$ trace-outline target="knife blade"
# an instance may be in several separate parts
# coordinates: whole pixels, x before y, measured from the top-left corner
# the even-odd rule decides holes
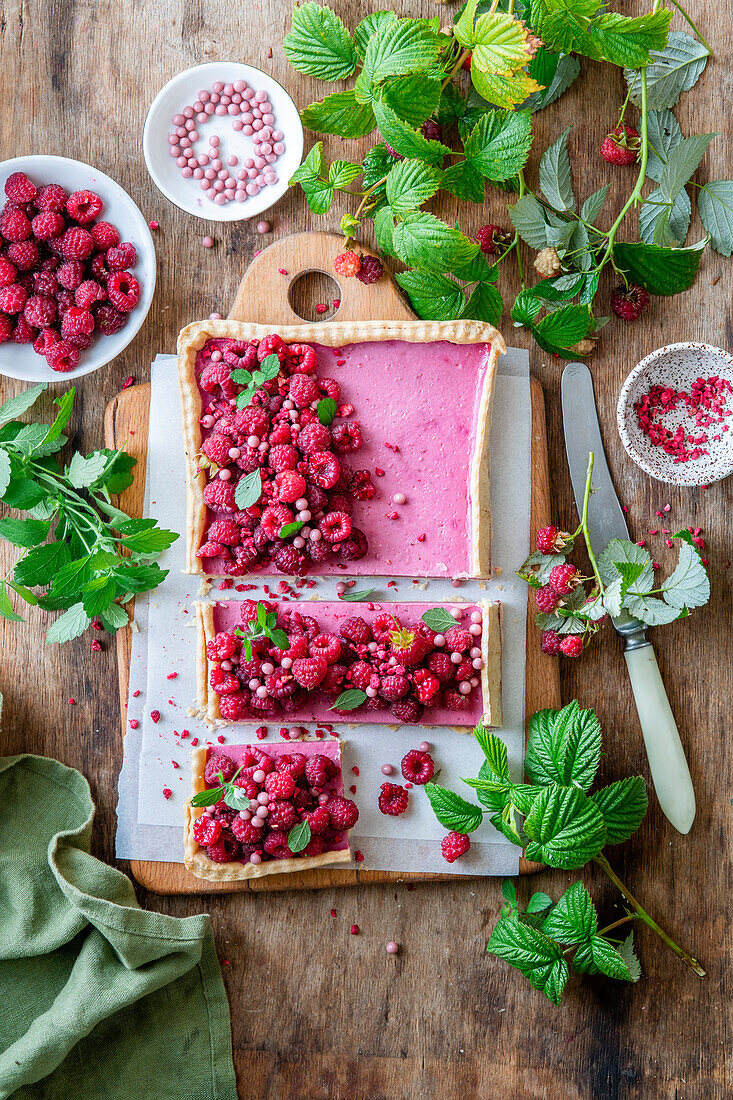
[[[625,611],[611,622],[624,641],[624,655],[640,720],[652,778],[661,808],[674,827],[681,833],[688,833],[696,812],[695,797],[689,770],[675,720],[669,704],[652,645],[646,638],[645,624]],[[605,456],[597,413],[592,377],[588,367],[582,363],[569,363],[564,370],[561,383],[561,395],[566,452],[577,511],[582,516],[589,452],[594,453],[593,492],[589,501],[587,523],[591,544],[598,554],[614,538],[629,539],[627,523],[615,491]]]

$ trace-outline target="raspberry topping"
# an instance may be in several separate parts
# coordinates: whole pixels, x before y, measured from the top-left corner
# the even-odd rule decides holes
[[[409,793],[404,787],[392,783],[386,782],[381,785],[380,792],[378,799],[378,805],[381,812],[386,815],[393,816],[398,816],[405,812],[408,805]]]
[[[431,780],[434,774],[434,763],[430,754],[419,749],[412,749],[404,756],[401,762],[401,771],[405,780],[416,785],[423,785]]]
[[[452,863],[470,849],[470,840],[468,836],[451,830],[441,841],[441,851],[443,856],[447,862]]]

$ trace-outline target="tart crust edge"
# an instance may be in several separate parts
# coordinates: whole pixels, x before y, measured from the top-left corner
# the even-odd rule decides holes
[[[189,798],[185,807],[184,842],[184,863],[188,871],[196,877],[214,882],[248,880],[274,874],[280,874],[326,867],[339,863],[349,863],[352,859],[350,844],[343,850],[323,853],[317,856],[269,861],[258,865],[238,862],[216,863],[210,860],[195,840],[193,834],[193,823],[204,809],[192,806]],[[204,746],[192,749],[192,796],[205,789],[204,775],[207,750]],[[339,763],[341,766],[341,747],[344,743],[339,740]]]

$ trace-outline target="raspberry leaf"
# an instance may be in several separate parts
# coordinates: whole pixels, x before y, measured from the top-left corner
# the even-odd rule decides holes
[[[614,946],[600,936],[594,935],[587,942],[582,944],[575,953],[572,960],[573,969],[580,973],[596,973],[600,972],[614,979],[621,980],[633,981],[630,971],[624,959]]]
[[[464,159],[449,166],[442,174],[441,187],[463,201],[483,203],[485,195],[485,179],[469,160]]]
[[[473,731],[473,735],[480,746],[494,775],[502,779],[509,779],[510,775],[506,745],[498,736],[484,726],[483,723],[479,723]]]
[[[441,184],[441,172],[435,167],[412,158],[394,164],[387,177],[386,188],[387,199],[395,215],[399,215],[416,210],[435,194]]]
[[[464,140],[464,149],[467,161],[485,178],[495,181],[503,181],[515,175],[524,167],[532,141],[531,114],[526,110],[506,111],[497,110],[485,113]]]
[[[651,556],[647,550],[628,540],[613,539],[598,557],[598,567],[601,578],[605,584],[610,584],[622,570],[622,564],[627,563],[637,563],[643,565],[643,570],[635,584],[635,590],[645,592],[650,591],[654,586],[654,571]]]
[[[673,200],[669,199],[660,186],[649,195],[641,206],[639,214],[640,236],[645,243],[666,247],[683,244],[688,232],[691,219],[691,203],[687,192],[682,188]]]
[[[345,79],[353,73],[357,63],[357,54],[353,40],[338,16],[328,8],[308,0],[299,7],[294,8],[290,32],[284,37],[283,46],[287,58],[298,71],[322,79],[334,81]]]
[[[539,784],[555,783],[587,790],[593,782],[600,758],[601,738],[600,726],[593,709],[581,709],[575,700],[560,710],[547,710],[538,712],[530,719],[528,745],[525,762],[525,770],[532,781]]]
[[[534,195],[525,195],[509,208],[509,215],[516,230],[522,239],[532,248],[539,249],[546,247],[548,243],[547,236],[548,221],[544,208]]]
[[[432,630],[436,633],[441,634],[456,626],[456,621],[445,608],[435,607],[425,611],[421,617],[423,622]]]
[[[474,831],[479,827],[483,818],[483,812],[480,807],[468,802],[448,789],[433,783],[427,783],[424,788],[438,821],[448,829],[464,834]]]
[[[9,454],[4,448],[0,448],[0,497],[4,494],[10,484],[12,473],[11,460]]]
[[[3,403],[0,407],[0,425],[4,425],[21,415],[30,408],[47,388],[47,383],[40,383],[30,387],[21,393]]]
[[[308,820],[305,819],[292,827],[288,834],[288,846],[295,855],[306,848],[311,839],[311,830]]]
[[[414,74],[388,80],[381,86],[379,98],[396,112],[409,125],[417,128],[436,111],[441,95],[441,83],[439,78],[423,71]]]
[[[609,190],[611,184],[606,184],[586,199],[581,208],[581,217],[582,221],[590,225],[594,224],[602,208]]]
[[[605,828],[600,810],[580,789],[553,785],[540,793],[524,823],[524,829],[530,840],[526,850],[527,858],[567,870],[581,867],[601,851],[605,842]]]
[[[489,284],[479,283],[471,293],[460,315],[461,317],[479,320],[496,326],[500,323],[503,313],[503,301],[501,295],[497,289]]]
[[[633,929],[624,941],[616,947],[616,949],[626,965],[630,976],[630,980],[634,982],[639,980],[641,973],[641,969],[638,958],[635,952],[633,943],[634,937]]]
[[[426,212],[410,212],[395,226],[393,240],[396,253],[406,263],[429,271],[442,272],[449,271],[470,261],[479,251],[479,244],[470,240],[458,230],[450,228],[433,215]]]
[[[516,908],[517,902],[516,887],[511,879],[502,879],[501,890],[503,898],[512,906]]]
[[[646,175],[658,183],[671,152],[683,139],[679,123],[671,111],[667,109],[648,112],[647,119],[648,153]]]
[[[564,554],[545,555],[539,551],[534,551],[525,561],[516,572],[518,576],[532,587],[538,588],[548,585],[550,574],[555,566],[563,564],[566,559]]]
[[[647,110],[659,110],[673,107],[677,104],[682,93],[691,89],[697,81],[705,68],[709,54],[707,48],[687,33],[674,31],[669,33],[667,44],[661,49],[651,51],[650,62],[646,67],[647,99]],[[630,88],[632,102],[639,106],[641,102],[641,76],[638,68],[625,68],[624,76]]]
[[[605,587],[603,598],[603,608],[614,618],[620,616],[627,590],[641,577],[645,567],[640,563],[624,563],[614,563],[619,575]]]
[[[235,503],[238,509],[243,510],[253,506],[258,501],[262,491],[262,485],[260,469],[258,468],[239,480],[236,485],[235,490]]]
[[[322,100],[311,104],[303,109],[300,114],[303,125],[316,132],[335,135],[347,138],[356,138],[364,136],[374,130],[375,120],[371,105],[358,103],[353,90],[331,93]]]
[[[713,133],[684,138],[671,149],[661,173],[659,181],[659,187],[661,192],[667,200],[672,201],[679,193],[698,167],[710,143],[717,134]]]
[[[698,192],[698,211],[704,227],[710,237],[712,247],[723,256],[730,256],[733,251],[733,180],[718,180],[705,183]]]
[[[569,976],[569,971],[561,947],[542,932],[521,921],[516,913],[501,918],[493,931],[487,946],[487,951],[502,959],[517,969],[528,978],[532,987],[544,993],[554,1005],[560,1004],[563,991]]]
[[[540,90],[538,83],[523,70],[518,70],[508,77],[487,73],[480,69],[472,57],[471,70],[471,77],[475,89],[487,102],[503,109],[511,110],[526,100],[528,96]]]
[[[670,11],[662,9],[654,12],[649,12],[637,17],[629,17],[613,12],[607,12],[595,17],[590,26],[590,36],[605,59],[611,63],[622,67],[637,68],[644,65],[649,61],[650,51],[663,50],[667,44],[668,33],[672,15]]]
[[[549,50],[563,54],[579,53],[597,60],[601,60],[601,50],[592,40],[588,32],[590,21],[602,5],[601,0],[532,0],[531,11],[532,26]]]
[[[448,320],[458,318],[465,305],[465,299],[460,286],[443,274],[413,270],[396,273],[395,279],[407,293],[413,308],[420,317],[433,320]]]
[[[552,145],[546,150],[541,159],[539,171],[540,185],[545,196],[553,208],[559,212],[575,209],[575,203],[572,182],[569,155],[567,147],[567,138],[572,127],[568,127]]]
[[[679,559],[676,568],[662,587],[664,599],[675,608],[693,608],[703,606],[708,602],[710,595],[710,584],[707,572],[697,548],[684,540],[680,547]]]
[[[544,912],[554,904],[552,899],[545,893],[541,891],[536,891],[530,898],[527,904],[526,912],[532,914],[536,914]]]
[[[330,710],[349,711],[357,708],[366,702],[367,696],[364,691],[357,689],[347,689],[339,695]]]
[[[363,58],[371,38],[380,28],[384,24],[397,18],[394,12],[390,11],[377,11],[364,18],[356,27],[353,35],[356,47],[359,57]]]
[[[406,157],[415,157],[434,165],[440,165],[445,155],[450,154],[450,149],[438,141],[430,140],[403,120],[398,115],[386,102],[378,101],[373,106],[376,122],[383,139],[398,153]]]
[[[427,70],[437,62],[441,46],[440,39],[427,20],[395,19],[379,20],[367,42],[362,69],[356,83],[357,97],[362,101],[371,94],[372,86],[389,77]]]
[[[558,99],[572,84],[580,73],[580,62],[573,55],[553,53],[541,47],[527,66],[528,74],[540,85],[540,90],[529,95],[522,106],[532,112],[545,108]]]
[[[589,307],[584,305],[567,305],[546,316],[532,327],[533,334],[539,346],[550,353],[569,355],[571,347],[585,337],[591,324],[591,316]]]
[[[564,892],[542,925],[543,932],[563,945],[574,945],[591,938],[597,931],[597,915],[590,894],[581,882],[576,882]]]
[[[64,642],[77,637],[85,630],[91,621],[84,608],[82,603],[78,602],[73,605],[50,626],[46,634],[46,642],[50,644]],[[125,623],[128,618],[125,614]]]
[[[638,829],[647,811],[648,803],[645,783],[642,777],[634,776],[619,780],[594,793],[591,798],[601,812],[606,828],[606,844],[620,844],[630,838]]]
[[[336,160],[329,165],[328,179],[332,186],[338,190],[342,190],[348,187],[361,173],[361,166],[351,162],[340,160]]]

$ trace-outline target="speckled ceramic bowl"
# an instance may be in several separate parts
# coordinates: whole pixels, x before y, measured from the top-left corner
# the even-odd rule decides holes
[[[664,483],[686,486],[699,486],[723,479],[733,473],[733,416],[726,418],[719,426],[697,427],[689,412],[687,402],[680,402],[674,410],[664,416],[662,423],[672,431],[683,424],[687,434],[697,436],[704,432],[709,439],[703,448],[708,452],[693,460],[678,462],[658,445],[653,444],[640,427],[634,406],[655,384],[689,393],[692,385],[698,378],[721,377],[733,384],[733,356],[719,348],[702,343],[682,342],[659,348],[643,359],[629,374],[620,392],[617,409],[617,423],[622,442],[630,457],[650,476]],[[727,406],[733,408],[733,394]],[[725,424],[729,425],[728,431],[720,431]]]

